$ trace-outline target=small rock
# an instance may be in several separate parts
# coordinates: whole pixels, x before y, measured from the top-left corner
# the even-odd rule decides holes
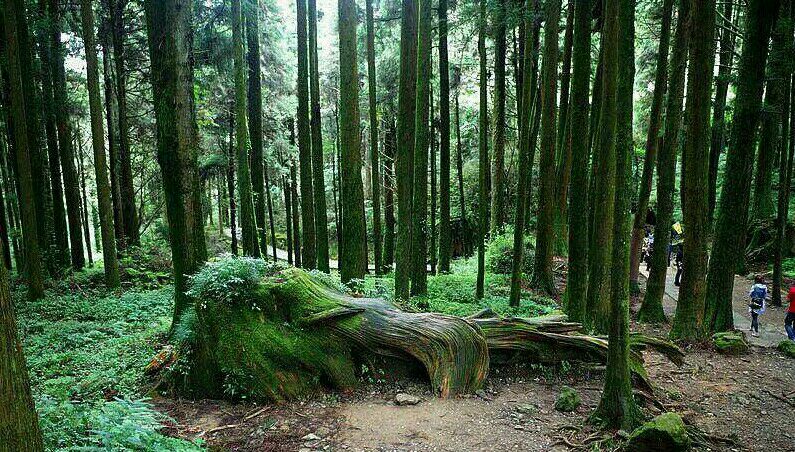
[[[714,334],[712,337],[713,344],[716,351],[722,354],[736,356],[746,354],[749,348],[747,340],[744,332],[735,330],[735,331],[722,332]]]
[[[311,434],[308,434],[303,437],[302,438],[303,441],[317,441],[321,439],[321,438],[313,433],[309,433]]]
[[[535,405],[529,404],[521,404],[514,407],[514,410],[518,413],[526,415],[533,415],[537,413],[537,408]]]
[[[311,449],[306,447],[303,447],[299,449],[299,452],[311,452]]]
[[[331,432],[330,429],[324,426],[321,426],[316,429],[315,434],[320,437],[323,438],[327,437]]]
[[[557,398],[555,405],[555,409],[561,412],[573,412],[581,405],[581,398],[575,389],[567,386],[563,386],[560,393]]]
[[[660,415],[633,431],[629,438],[625,450],[628,452],[683,452],[690,449],[691,442],[684,424],[681,417],[675,413],[665,413]]]
[[[421,402],[421,398],[413,395],[402,393],[396,395],[394,400],[396,404],[400,406],[415,405],[419,404]]]
[[[486,401],[490,401],[493,399],[492,398],[488,396],[486,392],[484,390],[480,389],[475,392],[475,395],[482,399]]]

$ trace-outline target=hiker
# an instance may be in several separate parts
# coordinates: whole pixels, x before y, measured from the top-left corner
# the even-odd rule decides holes
[[[757,275],[754,280],[755,282],[749,292],[749,296],[751,300],[748,306],[748,309],[752,319],[749,330],[752,331],[752,336],[757,337],[759,336],[758,318],[765,310],[768,290],[763,278],[762,275]]]
[[[789,292],[787,298],[789,302],[789,307],[786,314],[785,319],[785,329],[787,333],[789,340],[795,341],[795,286],[789,288]]]
[[[674,284],[678,288],[681,284],[681,278],[683,271],[683,247],[680,243],[674,247],[676,248],[675,255],[675,264],[677,268]]]

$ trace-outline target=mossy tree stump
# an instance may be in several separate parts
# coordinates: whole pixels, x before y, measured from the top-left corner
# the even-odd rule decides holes
[[[473,392],[483,387],[493,355],[511,361],[554,363],[564,360],[602,363],[606,361],[607,343],[605,339],[579,334],[580,324],[566,322],[564,316],[550,316],[531,319],[497,317],[488,310],[468,319],[436,313],[408,313],[381,298],[359,298],[351,296],[303,270],[278,268],[261,260],[228,258],[208,265],[194,277],[190,295],[195,301],[195,309],[174,330],[175,354],[169,358],[159,357],[153,365],[168,371],[163,381],[171,383],[180,392],[196,397],[220,397],[278,401],[304,396],[322,387],[350,390],[358,383],[362,366],[378,360],[397,367],[421,364],[436,394],[443,397]],[[676,360],[681,359],[681,351],[667,343],[634,336],[631,367],[642,386],[649,387],[639,350],[650,345]]]

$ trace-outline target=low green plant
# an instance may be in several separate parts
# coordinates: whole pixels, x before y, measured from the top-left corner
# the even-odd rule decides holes
[[[513,261],[514,229],[508,225],[502,233],[491,238],[487,244],[486,253],[486,261],[487,267],[491,272],[499,274],[510,274],[512,271]],[[524,237],[524,246],[522,268],[522,272],[527,272],[531,269],[534,253],[534,238],[527,234]]]

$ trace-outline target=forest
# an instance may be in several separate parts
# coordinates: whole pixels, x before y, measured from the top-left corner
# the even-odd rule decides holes
[[[795,4],[790,0],[0,0],[0,452],[77,451],[423,451],[427,450],[648,451],[795,450],[795,431],[786,426],[795,403],[795,225],[792,190],[795,153]]]

